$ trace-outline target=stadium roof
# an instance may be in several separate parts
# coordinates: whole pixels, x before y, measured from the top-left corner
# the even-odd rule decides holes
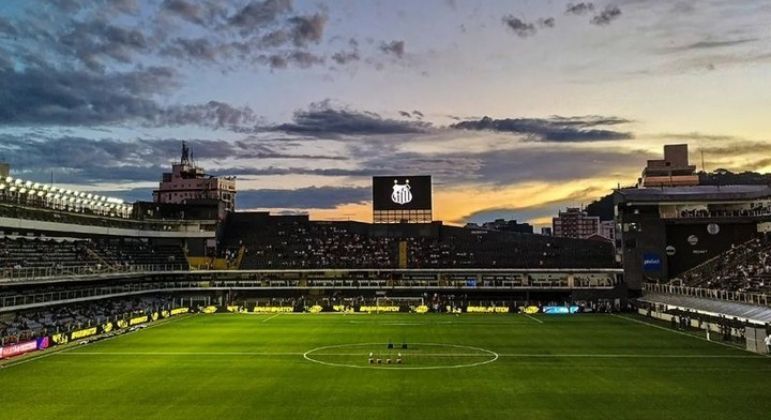
[[[649,293],[639,300],[654,303],[662,303],[668,305],[677,307],[684,310],[694,310],[700,312],[717,315],[724,315],[761,323],[771,323],[771,308],[758,305],[752,305],[743,303],[709,299],[660,293]]]
[[[723,201],[748,200],[771,197],[771,187],[766,185],[699,185],[694,186],[651,188],[626,188],[615,190],[617,201],[622,202],[661,202],[684,201]]]

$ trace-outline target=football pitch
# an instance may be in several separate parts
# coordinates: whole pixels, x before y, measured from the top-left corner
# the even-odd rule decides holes
[[[425,419],[430,418],[537,419],[648,419],[767,418],[771,410],[771,359],[655,324],[634,315],[575,315],[571,316],[395,314],[371,315],[306,314],[294,315],[215,314],[182,316],[134,333],[16,361],[0,371],[0,419],[84,418],[93,419],[164,419]]]

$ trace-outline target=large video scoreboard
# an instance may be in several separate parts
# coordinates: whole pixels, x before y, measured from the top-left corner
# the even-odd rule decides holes
[[[372,178],[373,206],[373,222],[378,223],[432,223],[432,183],[431,176],[401,176],[380,176]]]

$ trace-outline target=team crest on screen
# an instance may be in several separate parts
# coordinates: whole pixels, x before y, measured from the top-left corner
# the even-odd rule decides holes
[[[409,180],[407,179],[404,184],[398,184],[398,180],[394,180],[393,191],[391,197],[392,201],[397,204],[403,205],[411,202],[413,197],[412,198],[411,188],[409,184]]]

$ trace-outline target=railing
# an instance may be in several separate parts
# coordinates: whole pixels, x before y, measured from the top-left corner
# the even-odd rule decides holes
[[[643,283],[643,291],[651,293],[662,293],[700,298],[722,300],[756,305],[771,306],[771,296],[763,293],[752,293],[713,289],[685,286],[679,286],[667,284],[649,283]]]
[[[89,266],[61,267],[40,267],[18,268],[10,268],[0,269],[0,282],[28,281],[32,280],[52,278],[65,278],[89,276],[96,276],[108,274],[116,274],[154,272],[181,271],[186,271],[190,268],[184,264],[165,264],[163,265],[138,265],[105,267]]]

